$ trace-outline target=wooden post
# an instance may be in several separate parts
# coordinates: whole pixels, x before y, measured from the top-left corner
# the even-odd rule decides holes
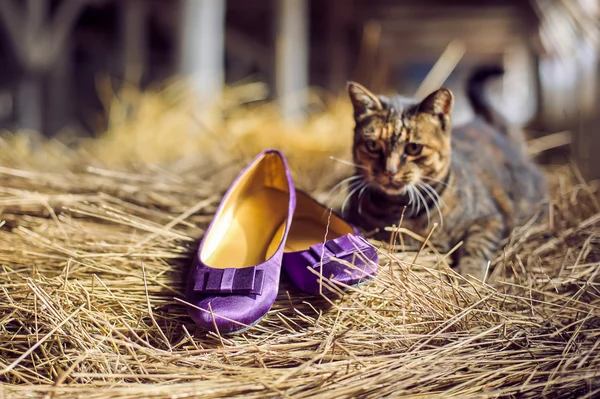
[[[328,60],[328,87],[331,92],[338,94],[345,89],[346,80],[349,80],[349,52],[344,29],[347,25],[349,11],[352,9],[353,2],[346,0],[329,0],[327,3],[329,7],[328,10],[327,45],[327,52],[326,56]]]
[[[600,136],[599,132],[600,116],[597,111],[600,107],[600,61],[598,55],[600,51],[600,31],[592,25],[586,37],[581,40],[588,48],[589,53],[585,64],[580,61],[579,80],[580,84],[578,88],[579,94],[578,102],[580,122],[574,128],[572,134],[572,144],[573,156],[584,177],[590,179],[600,179]],[[582,10],[589,15],[593,16],[592,20],[597,21],[600,16],[600,1],[589,0],[585,2],[581,2]]]
[[[525,125],[530,119],[534,117],[538,106],[537,102],[538,96],[536,92],[536,84],[534,74],[535,61],[529,47],[526,42],[525,37],[523,39],[510,45],[504,54],[504,65],[506,72],[503,79],[502,102],[506,115],[510,121],[518,125]]]
[[[61,51],[61,55],[53,65],[47,81],[47,91],[45,99],[46,105],[44,112],[45,128],[49,135],[55,135],[68,124],[72,115],[72,91],[73,79],[72,48],[71,44],[67,42]]]
[[[183,0],[181,25],[182,24],[180,72],[190,78],[190,84],[204,103],[203,108],[210,105],[214,105],[220,98],[224,83],[224,41],[226,4],[225,0]]]
[[[308,97],[307,89],[308,83],[308,2],[304,0],[278,0],[278,5],[276,39],[276,91],[282,115],[287,122],[301,122],[304,118]]]
[[[146,39],[147,35],[146,28],[146,21],[148,4],[141,0],[125,0],[120,3],[122,10],[121,24],[122,44],[122,56],[123,78],[126,82],[139,85],[143,77],[147,51],[147,46]]]
[[[17,123],[20,128],[42,132],[44,131],[43,106],[43,94],[42,75],[26,71],[18,84],[16,99]]]
[[[10,0],[0,0],[0,19],[4,24],[16,56],[24,70],[24,76],[20,82],[17,97],[17,116],[20,127],[36,130],[41,132],[45,130],[44,115],[44,82],[59,57],[69,57],[67,43],[79,17],[90,0],[65,0],[59,3],[54,13],[50,16],[50,1],[44,0],[33,0],[14,2]]]

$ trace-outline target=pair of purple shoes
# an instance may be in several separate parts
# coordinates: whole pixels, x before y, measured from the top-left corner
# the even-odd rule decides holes
[[[290,171],[283,155],[277,150],[266,150],[259,154],[237,177],[225,195],[200,245],[187,281],[186,294],[190,316],[203,329],[225,333],[239,332],[256,324],[265,316],[277,297],[281,266],[285,270],[294,284],[302,291],[313,294],[319,294],[326,291],[323,282],[339,282],[341,286],[355,285],[373,276],[377,269],[376,249],[360,236],[356,229],[306,194],[295,190]]]

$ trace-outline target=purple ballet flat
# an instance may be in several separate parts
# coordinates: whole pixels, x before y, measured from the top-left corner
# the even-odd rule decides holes
[[[367,242],[353,226],[306,194],[297,189],[296,194],[297,204],[293,222],[286,243],[283,259],[283,268],[297,287],[305,292],[316,295],[330,291],[323,284],[334,285],[337,281],[342,287],[356,285],[373,277],[378,267],[377,249]]]
[[[267,150],[260,153],[237,177],[225,195],[200,245],[189,275],[186,288],[189,315],[202,329],[227,333],[237,332],[246,329],[260,321],[270,309],[277,296],[284,246],[290,228],[296,200],[294,187],[289,169],[283,155],[277,150]]]

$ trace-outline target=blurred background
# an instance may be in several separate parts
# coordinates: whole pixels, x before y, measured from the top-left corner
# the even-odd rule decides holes
[[[179,80],[198,98],[197,112],[217,115],[226,89],[260,81],[260,88],[237,103],[273,103],[284,123],[300,124],[315,111],[311,93],[319,92],[322,99],[343,95],[347,80],[356,80],[377,92],[422,97],[442,82],[456,92],[455,124],[469,120],[472,114],[464,95],[465,77],[479,64],[502,64],[507,71],[505,77],[489,85],[490,98],[503,114],[513,122],[529,127],[544,160],[573,156],[586,177],[600,177],[600,106],[599,22],[600,0],[190,0],[0,0],[0,129],[11,131],[29,129],[50,136],[67,132],[74,135],[93,136],[104,132],[110,124],[104,93],[134,87],[144,91]],[[152,140],[151,128],[145,138]]]

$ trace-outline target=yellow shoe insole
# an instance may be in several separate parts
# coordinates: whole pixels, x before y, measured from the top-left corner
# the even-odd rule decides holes
[[[301,217],[294,219],[287,240],[286,239],[285,251],[289,252],[305,250],[313,245],[324,242],[326,230],[326,226],[310,218]],[[339,237],[339,234],[330,230],[328,233],[328,239]]]
[[[288,193],[272,188],[263,187],[258,191],[240,197],[235,205],[223,210],[219,216],[219,222],[213,226],[210,234],[217,234],[221,237],[215,248],[203,248],[201,261],[213,268],[241,268],[260,264],[272,256],[281,242],[285,226],[288,210]]]
[[[207,240],[202,251],[201,258],[204,263],[214,268],[243,268],[263,263],[273,255],[281,243],[286,225],[288,206],[288,193],[273,188],[263,187],[256,191],[240,195],[233,204],[220,212],[218,222],[212,226],[210,234],[220,238],[216,240]],[[306,250],[311,246],[353,232],[351,226],[311,198],[301,192],[297,192],[297,205],[291,228],[285,244],[285,251],[289,252]]]
[[[344,221],[334,214],[330,215],[330,211],[302,192],[297,190],[297,204],[295,213],[289,234],[286,241],[285,250],[287,252],[306,250],[313,245],[337,238],[343,235],[353,232],[352,227]]]

